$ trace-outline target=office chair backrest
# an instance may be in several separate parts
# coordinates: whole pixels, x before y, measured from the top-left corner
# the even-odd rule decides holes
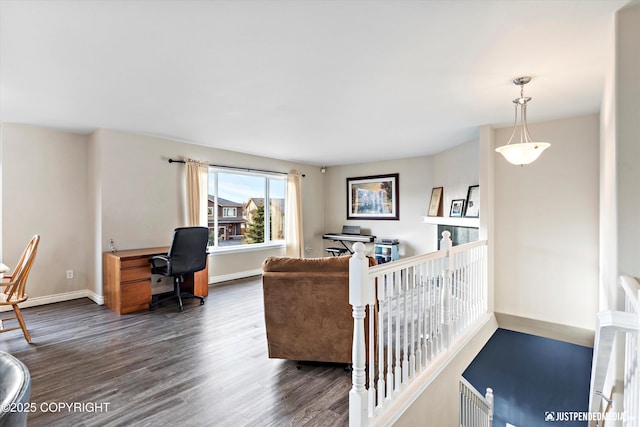
[[[168,255],[171,261],[171,274],[175,275],[203,270],[206,266],[208,238],[209,231],[207,227],[182,227],[174,229],[173,240]]]

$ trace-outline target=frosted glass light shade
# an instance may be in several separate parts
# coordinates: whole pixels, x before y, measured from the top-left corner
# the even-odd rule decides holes
[[[518,143],[505,145],[495,149],[495,151],[503,155],[507,161],[515,165],[525,165],[531,163],[537,159],[544,150],[550,146],[550,143],[542,142],[529,142],[527,143]]]

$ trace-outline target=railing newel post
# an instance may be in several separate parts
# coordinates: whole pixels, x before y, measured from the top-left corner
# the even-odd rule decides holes
[[[492,388],[487,388],[486,391],[485,398],[487,401],[489,405],[488,418],[488,426],[492,426],[493,417],[494,413],[494,396]]]
[[[366,356],[365,337],[365,324],[366,306],[374,303],[374,293],[368,279],[368,260],[365,254],[365,244],[358,242],[353,245],[354,253],[349,261],[349,302],[353,309],[354,326],[352,352],[352,388],[349,393],[349,427],[364,427],[368,425],[369,411],[367,390],[365,386],[365,360]]]

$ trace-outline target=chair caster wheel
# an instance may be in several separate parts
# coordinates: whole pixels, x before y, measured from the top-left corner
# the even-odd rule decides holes
[[[181,305],[179,308],[179,312],[183,312],[184,309]]]

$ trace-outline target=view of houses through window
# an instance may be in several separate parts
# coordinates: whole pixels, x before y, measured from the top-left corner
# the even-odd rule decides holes
[[[232,246],[258,244],[283,243],[284,239],[285,194],[286,176],[223,170],[211,167],[209,171],[208,223],[209,231],[209,245],[222,248]]]

